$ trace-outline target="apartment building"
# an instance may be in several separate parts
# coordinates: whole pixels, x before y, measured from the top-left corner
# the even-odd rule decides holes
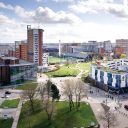
[[[28,50],[28,61],[31,62],[38,64],[38,66],[42,66],[43,62],[42,57],[43,59],[42,55],[43,57],[43,34],[44,30],[42,29],[31,29],[31,25],[27,25],[27,36]]]

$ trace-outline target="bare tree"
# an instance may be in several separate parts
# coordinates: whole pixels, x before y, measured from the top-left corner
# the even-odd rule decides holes
[[[99,118],[105,122],[106,126],[106,128],[110,128],[116,126],[117,124],[117,119],[115,113],[110,110],[110,108],[104,105],[105,106],[102,105],[104,110],[100,116],[99,114]]]
[[[25,90],[23,92],[22,98],[30,100],[29,101],[32,112],[34,112],[35,111],[34,106],[34,96],[36,92],[36,91],[35,87],[31,86],[28,84],[29,87]],[[31,84],[32,84],[32,83],[31,82]],[[27,86],[27,85],[26,84],[26,86]]]
[[[87,97],[87,91],[83,82],[81,79],[77,79],[74,81],[74,85],[73,88],[76,102],[76,106],[77,110],[80,108],[80,104],[82,99],[85,97]]]
[[[65,96],[69,103],[69,110],[71,111],[74,106],[73,97],[74,90],[73,83],[74,83],[73,80],[69,79],[64,81],[66,82],[65,83],[62,87],[62,92],[64,96]]]
[[[80,104],[82,99],[87,96],[87,92],[85,88],[84,84],[81,79],[76,78],[76,79],[71,80],[71,79],[66,80],[64,85],[62,87],[62,92],[64,96],[66,96],[67,101],[68,99],[69,105],[69,110],[71,111],[74,106],[74,104],[73,100],[75,100],[75,105],[78,111],[79,107],[80,109]]]

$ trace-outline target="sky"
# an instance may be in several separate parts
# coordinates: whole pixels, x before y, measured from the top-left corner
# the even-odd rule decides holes
[[[40,28],[44,30],[44,34],[43,37],[44,43],[57,43],[60,39],[62,43],[75,42],[86,42],[92,40],[101,41],[110,40],[114,43],[116,39],[128,39],[128,0],[0,0],[0,43],[14,43],[14,41],[27,40],[27,25],[31,25],[32,28]]]

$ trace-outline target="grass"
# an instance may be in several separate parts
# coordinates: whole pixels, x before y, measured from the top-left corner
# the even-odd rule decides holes
[[[75,69],[75,64],[70,64],[67,66],[65,65],[59,68],[58,70],[51,72],[45,73],[49,76],[56,77],[69,76],[76,76],[79,72],[79,70]]]
[[[79,69],[84,70],[85,72],[86,70],[85,75],[86,77],[90,71],[91,67],[90,69],[90,63],[79,63],[78,66],[80,68],[78,69],[76,69],[76,64],[73,64],[65,65],[59,68],[58,70],[51,72],[46,73],[48,76],[57,77],[72,76],[76,76],[80,73]]]
[[[49,61],[48,59],[49,63],[56,63],[65,62],[67,60],[63,58],[62,58],[49,56]]]
[[[0,128],[11,128],[13,121],[13,119],[11,118],[9,119],[0,119]]]
[[[82,103],[81,106],[80,110],[78,111],[75,109],[70,112],[69,113],[68,103],[66,102],[56,102],[56,110],[54,114],[53,118],[50,125],[49,121],[47,120],[47,116],[45,112],[43,111],[38,111],[29,115],[30,116],[24,116],[25,113],[27,113],[26,110],[27,107],[23,106],[19,120],[17,128],[24,128],[29,126],[30,123],[31,128],[64,128],[83,127],[81,126],[85,127],[89,126],[92,121],[96,123],[97,125],[97,121],[93,112],[89,104]]]
[[[78,67],[80,67],[80,69],[85,70],[89,70],[89,72],[91,68],[90,63],[80,63],[79,62]]]
[[[27,82],[22,85],[16,87],[16,89],[22,90],[26,90],[30,88],[36,89],[36,88],[38,84],[36,82],[32,82],[30,81],[28,82]]]
[[[20,99],[14,99],[12,100],[6,100],[2,103],[0,107],[3,108],[17,108],[17,107],[19,103]]]

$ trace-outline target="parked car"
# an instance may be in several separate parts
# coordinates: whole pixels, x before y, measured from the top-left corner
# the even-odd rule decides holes
[[[5,96],[0,97],[3,98],[5,98]]]
[[[11,92],[9,91],[5,91],[5,94],[11,94]]]
[[[128,105],[124,105],[124,107],[127,111],[128,109]]]

